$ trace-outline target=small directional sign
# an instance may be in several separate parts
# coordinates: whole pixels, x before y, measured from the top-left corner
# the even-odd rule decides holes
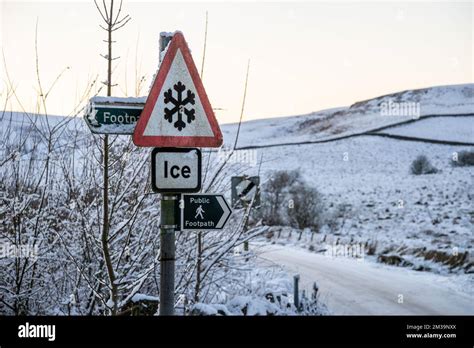
[[[181,217],[181,231],[217,230],[223,228],[228,220],[232,212],[228,204],[223,195],[217,194],[182,194],[180,203]]]
[[[259,176],[234,176],[231,180],[232,206],[235,207],[241,207],[249,204],[254,198],[254,206],[258,207],[260,204],[260,193],[259,186],[260,180]]]
[[[198,192],[201,188],[201,150],[194,148],[155,148],[152,152],[152,188],[154,192]]]
[[[92,133],[101,134],[133,134],[136,125],[138,121],[144,106],[145,98],[125,98],[93,97],[90,100],[86,108],[84,118]]]
[[[187,44],[182,33],[176,31],[167,49],[153,84],[140,118],[133,134],[133,141],[137,146],[152,147],[220,147],[223,141],[222,134]]]

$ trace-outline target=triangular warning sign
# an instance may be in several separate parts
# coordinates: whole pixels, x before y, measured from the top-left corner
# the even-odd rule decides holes
[[[218,147],[222,145],[223,140],[221,132],[188,47],[183,35],[177,31],[173,36],[152,87],[143,110],[135,128],[133,136],[134,145],[149,147]]]

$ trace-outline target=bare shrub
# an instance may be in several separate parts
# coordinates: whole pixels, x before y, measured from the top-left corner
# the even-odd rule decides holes
[[[457,160],[453,161],[452,162],[453,166],[474,166],[474,151],[460,151],[457,156]]]
[[[316,231],[319,231],[323,223],[323,215],[324,207],[322,201],[322,195],[318,190],[303,183],[299,183],[290,188],[289,193],[289,203],[287,209],[287,214],[289,218],[289,222],[291,226],[301,229],[307,228],[311,228]]]
[[[281,209],[291,187],[301,180],[301,176],[299,171],[289,171],[281,170],[273,172],[269,179],[265,183],[262,188],[262,206],[259,213],[264,224],[271,225],[283,225],[287,223],[286,212]]]
[[[258,218],[266,225],[282,225],[300,229],[299,239],[300,239],[304,229],[310,228],[312,232],[318,232],[324,224],[330,221],[324,212],[323,196],[318,190],[308,185],[302,178],[298,171],[288,171],[280,170],[273,173],[270,178],[262,187],[262,204],[261,208],[258,212]],[[278,231],[278,238],[282,231]]]
[[[415,175],[432,174],[437,173],[438,171],[429,161],[426,156],[422,155],[419,155],[412,163],[410,169],[411,173]]]

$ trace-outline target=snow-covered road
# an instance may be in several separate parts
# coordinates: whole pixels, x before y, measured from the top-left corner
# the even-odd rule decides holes
[[[333,258],[299,249],[278,245],[263,246],[261,258],[264,262],[276,263],[290,272],[299,274],[301,278],[301,289],[311,289],[312,284],[315,280],[319,286],[321,299],[333,314],[342,315],[447,315],[451,314],[468,315],[474,315],[474,298],[467,292],[459,291],[459,282],[452,282],[454,278],[425,272],[419,272],[403,268],[387,266],[368,261],[361,261],[345,258]],[[403,296],[403,303],[399,303],[400,294]]]

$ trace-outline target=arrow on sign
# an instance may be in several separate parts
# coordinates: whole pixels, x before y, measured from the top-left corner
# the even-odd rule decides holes
[[[220,229],[224,227],[224,226],[227,221],[228,217],[230,217],[231,213],[231,210],[229,206],[223,197],[224,196],[216,196],[216,198],[217,200],[224,212],[221,217],[216,226],[216,229]]]
[[[181,194],[181,231],[191,230],[195,231],[202,230],[209,230],[222,229],[228,220],[232,212],[231,208],[223,196],[224,195],[204,194]]]

